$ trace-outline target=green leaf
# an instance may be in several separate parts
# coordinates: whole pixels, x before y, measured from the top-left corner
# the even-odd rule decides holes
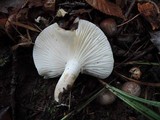
[[[153,106],[160,107],[160,102],[148,100],[134,96],[132,96],[114,87],[107,84],[106,83],[106,88],[110,90],[112,92],[123,101],[136,110],[151,120],[160,120],[160,115],[159,115],[153,111],[142,104],[142,103],[146,103]]]
[[[134,100],[131,100],[129,97],[129,99],[124,96],[120,94],[117,94],[117,98],[118,97],[130,106],[145,116],[151,120],[160,120],[160,116],[156,113],[142,104]]]
[[[63,117],[61,120],[67,120],[71,117],[79,112],[84,108],[97,97],[100,93],[106,89],[108,89],[112,92],[123,101],[130,106],[140,113],[148,118],[148,119],[153,120],[160,120],[160,115],[159,115],[152,110],[148,108],[144,105],[141,103],[147,103],[145,104],[151,105],[156,107],[160,107],[160,102],[148,100],[138,97],[134,96],[132,96],[123,91],[116,88],[110,85],[106,84],[106,86],[99,91],[95,93],[95,92],[93,92],[94,94],[87,100],[76,107],[75,110],[72,111]]]
[[[127,93],[121,90],[107,84],[106,87],[107,88],[112,92],[115,94],[119,93],[120,94],[121,94],[126,97],[140,102],[143,103],[147,103],[145,104],[151,105],[156,107],[160,107],[160,102],[157,101],[147,100],[136,96],[130,95]]]

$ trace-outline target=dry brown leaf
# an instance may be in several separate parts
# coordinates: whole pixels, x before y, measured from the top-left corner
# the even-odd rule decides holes
[[[16,19],[16,13],[11,15],[10,15],[7,20],[5,25],[5,29],[9,34],[12,30],[12,26],[10,22],[11,21],[15,21]]]
[[[87,3],[96,9],[108,15],[110,15],[122,18],[124,19],[124,16],[120,7],[117,5],[106,0],[85,0]]]
[[[157,5],[150,2],[145,2],[147,3],[141,3],[143,4],[138,3],[137,6],[138,6],[138,10],[144,17],[151,25],[153,30],[158,29],[160,27],[159,12],[159,8],[156,6]]]
[[[116,4],[122,8],[124,8],[126,4],[126,0],[125,1],[123,0],[116,0]]]

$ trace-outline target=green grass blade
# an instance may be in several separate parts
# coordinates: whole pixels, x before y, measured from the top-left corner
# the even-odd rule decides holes
[[[85,107],[97,97],[101,92],[105,90],[105,88],[103,88],[91,97],[84,103],[81,104],[76,111],[79,112],[80,111]]]
[[[135,110],[139,112],[143,115],[151,120],[155,120],[153,118],[145,114],[140,110],[139,110],[137,106],[135,106],[132,102],[125,98],[121,96],[116,96],[118,97],[127,104],[131,107],[135,109]]]
[[[128,98],[138,101],[142,103],[147,103],[145,104],[151,105],[156,107],[160,107],[160,102],[156,101],[148,100],[135,96],[130,95],[127,93],[121,90],[107,84],[106,87],[107,88],[112,92],[114,92],[116,95],[118,93],[123,95]]]
[[[73,111],[64,116],[61,120],[67,120],[73,115]]]
[[[144,113],[148,115],[156,120],[160,120],[160,115],[159,115],[155,112],[152,110],[148,108],[142,104],[136,101],[131,102],[134,103],[139,109],[140,110]]]
[[[142,104],[141,103],[147,103],[148,104],[156,107],[160,107],[160,102],[148,100],[134,96],[132,96],[114,87],[107,84],[106,87],[102,88],[101,90],[97,92],[93,95],[86,101],[75,108],[76,109],[72,111],[63,117],[61,120],[67,120],[72,116],[76,114],[82,110],[84,108],[98,96],[96,95],[98,95],[107,88],[108,89],[112,92],[118,97],[130,106],[132,107],[139,112],[151,120],[160,120],[160,116],[156,113]],[[140,103],[138,102],[142,102]]]
[[[79,112],[84,108],[97,97],[100,93],[106,89],[107,88],[103,88],[89,98],[88,100],[78,106],[76,107],[78,108],[74,108],[76,109],[72,111],[63,117],[61,120],[68,120],[68,118],[69,118],[75,114]]]
[[[120,94],[116,94],[117,96],[118,97],[123,101],[136,110],[148,118],[148,119],[153,120],[160,120],[160,116],[156,113],[150,109],[146,107],[140,103],[134,100],[131,100],[131,99],[124,96]]]

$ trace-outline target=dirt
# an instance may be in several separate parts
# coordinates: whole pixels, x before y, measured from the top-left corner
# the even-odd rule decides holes
[[[119,25],[124,21],[120,18],[104,14],[88,5],[85,1],[77,1],[77,3],[71,0],[67,1],[57,2],[54,9],[51,10],[43,6],[39,3],[44,3],[44,1],[38,0],[35,3],[30,0],[29,5],[17,10],[12,10],[7,13],[3,11],[0,11],[0,26],[1,24],[0,33],[0,120],[60,120],[71,111],[76,109],[79,105],[88,99],[93,92],[100,90],[103,87],[97,78],[80,74],[75,83],[71,91],[71,96],[69,99],[68,94],[64,95],[64,104],[60,105],[54,101],[54,89],[59,78],[45,79],[39,75],[35,67],[32,56],[33,46],[29,41],[35,42],[35,39],[38,33],[28,27],[11,24],[4,24],[2,20],[8,20],[12,15],[14,16],[12,20],[18,21],[31,26],[37,29],[43,29],[50,24],[57,21],[63,27],[67,29],[71,29],[73,24],[73,19],[78,16],[84,19],[86,19],[98,25],[104,18],[114,18]],[[160,66],[150,65],[128,64],[128,62],[135,61],[141,61],[159,63],[160,57],[157,49],[150,40],[149,32],[153,30],[149,23],[144,17],[140,16],[129,23],[117,29],[116,35],[108,37],[112,47],[115,61],[114,70],[110,76],[103,80],[118,88],[127,80],[118,75],[117,72],[130,78],[132,74],[128,71],[133,67],[139,67],[142,73],[140,82],[153,83],[160,83]],[[104,106],[99,104],[94,100],[79,112],[75,112],[70,118],[70,120],[147,120],[147,118],[124,103],[124,102],[117,98],[115,102],[109,105]],[[151,86],[150,85],[141,85],[142,91],[140,97],[158,101],[160,101],[160,91],[158,87]],[[71,11],[74,13],[62,18],[55,18],[55,14],[59,7],[62,7],[66,10]],[[139,13],[135,5],[129,15],[130,18]],[[38,16],[42,16],[46,19],[37,24],[34,20]],[[158,108],[150,107],[151,109],[160,114],[160,110]],[[127,12],[127,5],[124,9],[124,12]],[[26,43],[28,44],[19,45],[19,43]],[[84,9],[84,11],[78,11],[78,9]],[[73,4],[68,4],[68,2],[75,3]],[[89,9],[91,12],[87,13]],[[12,6],[16,5],[11,3]],[[19,12],[23,10],[23,12]]]

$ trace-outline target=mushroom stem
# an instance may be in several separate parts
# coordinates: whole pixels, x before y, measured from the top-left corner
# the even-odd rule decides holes
[[[61,102],[58,100],[60,100],[62,93],[66,90],[72,89],[71,88],[74,83],[80,72],[80,67],[79,63],[75,60],[69,60],[66,65],[65,68],[65,69],[56,86],[54,93],[54,98],[57,102]]]

